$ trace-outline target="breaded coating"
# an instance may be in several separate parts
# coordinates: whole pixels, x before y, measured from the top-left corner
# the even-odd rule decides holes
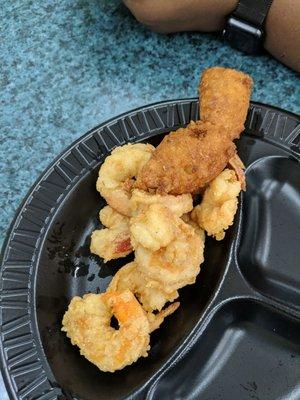
[[[97,180],[96,187],[102,196],[112,208],[122,215],[131,217],[130,199],[132,186],[132,182],[140,170],[150,158],[154,150],[153,146],[149,144],[136,143],[121,146],[114,149],[101,166]]]
[[[141,212],[130,220],[130,230],[132,243],[134,247],[139,244],[148,249],[154,251],[158,251],[161,247],[165,247],[176,237],[176,229],[170,222],[173,217],[173,213],[166,207],[160,204],[152,204],[146,208],[144,212]]]
[[[231,69],[218,67],[214,67],[204,71],[202,75],[199,87],[200,109],[200,119],[203,121],[208,121],[216,125],[221,125],[230,136],[232,140],[239,137],[240,133],[244,130],[244,124],[249,106],[249,101],[253,83],[251,77],[239,71]]]
[[[147,318],[155,310],[161,311],[167,302],[173,302],[179,295],[178,291],[175,290],[169,293],[165,292],[163,285],[153,279],[150,278],[142,273],[135,262],[131,262],[122,267],[114,276],[108,287],[107,291],[120,291],[129,290],[133,293],[147,313]]]
[[[133,251],[130,238],[129,221],[129,217],[124,216],[116,211],[111,206],[106,206],[100,210],[99,217],[101,223],[107,228],[93,231],[91,237],[90,251],[98,256],[103,258],[105,262],[115,259],[127,256],[129,254]]]
[[[149,206],[153,204],[162,204],[166,206],[169,210],[179,216],[189,212],[193,209],[193,199],[191,194],[185,194],[176,196],[170,195],[163,195],[155,194],[140,190],[134,189],[132,192],[130,201],[132,216],[136,215],[141,209]]]
[[[235,146],[231,140],[238,138],[243,130],[249,104],[252,85],[252,79],[247,75],[241,72],[224,68],[217,67],[206,70],[203,74],[200,85],[201,98],[200,103],[200,109],[201,121],[192,122],[185,128],[181,128],[167,135],[155,150],[150,159],[139,172],[136,183],[136,187],[144,190],[151,189],[156,189],[158,193],[164,194],[168,193],[176,195],[186,193],[197,193],[219,174],[226,166],[229,160],[235,153]]]
[[[165,240],[161,240],[161,236],[159,233],[155,239],[155,246],[160,244],[160,248],[156,251],[152,251],[154,242],[147,240],[142,232],[147,233],[148,229],[153,236],[153,227],[147,227],[149,219],[146,209],[144,218],[139,219],[139,225],[145,225],[139,237],[135,237],[134,243],[135,253],[135,260],[138,270],[150,280],[159,282],[167,293],[173,292],[189,284],[193,284],[200,270],[200,266],[204,259],[203,253],[205,237],[204,232],[197,231],[190,225],[185,223],[181,218],[176,215],[171,213],[165,206],[157,204],[156,206],[157,221],[161,220],[163,225],[169,224],[171,229],[168,238],[168,245]]]
[[[226,166],[228,161],[235,153],[235,146],[231,140],[223,132],[223,128],[207,122],[198,121],[192,122],[185,128],[181,128],[167,135],[156,149],[150,159],[137,177],[136,186],[141,189],[146,190],[149,188],[156,189],[158,193],[164,194],[166,193],[173,194],[196,193],[223,170]]]
[[[238,196],[241,190],[241,183],[233,170],[226,169],[210,183],[204,194],[201,204],[195,207],[191,214],[193,220],[198,223],[200,227],[206,231],[209,236],[214,236],[216,240],[221,240],[224,238],[226,229],[233,224],[234,217],[237,210],[238,202]]]
[[[142,356],[146,358],[149,349],[150,333],[150,326],[145,312],[135,297],[128,289],[122,292],[111,292],[99,294],[85,294],[83,298],[76,296],[71,300],[68,309],[64,315],[62,331],[66,332],[67,336],[71,339],[72,344],[78,346],[81,354],[102,371],[106,371],[113,372],[133,363]],[[110,325],[112,316],[116,318],[118,322],[119,328],[115,329]]]

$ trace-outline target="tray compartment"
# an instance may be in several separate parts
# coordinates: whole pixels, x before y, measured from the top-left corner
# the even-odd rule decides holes
[[[300,306],[300,277],[299,273],[300,251],[299,241],[300,237],[300,164],[295,160],[284,157],[264,157],[251,165],[247,171],[247,190],[244,196],[241,237],[238,258],[241,270],[251,285],[264,294],[285,302]]]
[[[151,389],[148,394],[148,399],[181,400],[188,400],[201,399],[206,400],[215,399],[230,400],[234,399],[245,400],[253,399],[258,400],[293,399],[299,398],[300,392],[299,386],[300,370],[300,323],[262,304],[250,299],[239,299],[230,301],[224,305],[215,313],[206,330],[183,358],[166,372]]]
[[[41,176],[24,200],[11,227],[3,252],[2,282],[0,304],[2,325],[1,336],[1,353],[2,371],[12,398],[51,398],[82,400],[127,398],[144,400],[147,389],[167,367],[167,362],[176,361],[194,343],[195,335],[202,335],[203,322],[217,302],[232,296],[255,294],[249,286],[239,287],[242,281],[240,271],[227,266],[231,259],[237,224],[227,232],[225,242],[218,244],[208,239],[206,249],[206,261],[195,286],[184,289],[181,294],[182,306],[174,316],[170,317],[152,339],[152,350],[149,358],[114,374],[102,374],[91,364],[79,356],[79,352],[60,331],[62,316],[72,296],[89,291],[100,292],[104,290],[119,264],[115,263],[104,266],[87,251],[89,233],[98,225],[97,211],[103,205],[94,188],[97,171],[92,171],[112,148],[127,142],[150,140],[157,145],[166,133],[188,123],[190,119],[197,119],[198,99],[188,99],[165,102],[132,111],[95,128],[65,150]],[[252,102],[246,124],[246,130],[237,144],[241,157],[247,166],[260,158],[272,155],[297,157],[299,153],[299,118],[289,113]],[[236,312],[227,313],[230,319],[221,324],[208,325],[211,337],[204,330],[203,337],[206,346],[200,354],[212,354],[230,323],[238,325],[239,321],[249,318],[249,301],[244,301],[244,319],[238,317]],[[294,380],[290,379],[286,383],[288,398],[299,398]],[[28,345],[34,350],[31,361],[20,355],[18,350]],[[283,323],[283,329],[293,331],[299,337],[298,325]],[[226,396],[231,399],[244,397],[235,395],[235,387],[227,387]],[[247,398],[259,399],[252,390],[245,391]],[[53,233],[58,234],[58,240],[46,243]],[[299,371],[299,365],[291,364],[291,371]],[[204,400],[216,400],[215,392],[211,397],[204,396]],[[211,326],[219,326],[215,337]],[[69,202],[73,210],[66,210],[65,203]],[[250,366],[255,369],[257,361],[251,361]],[[169,391],[174,399],[173,388],[172,384]],[[235,280],[238,272],[240,283]],[[290,344],[277,347],[289,348]],[[274,392],[279,388],[276,381]],[[80,203],[80,212],[75,213]],[[291,340],[292,348],[296,342]],[[220,398],[225,400],[222,392]]]

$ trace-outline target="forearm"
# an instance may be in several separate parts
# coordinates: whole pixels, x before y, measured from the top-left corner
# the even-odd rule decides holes
[[[283,63],[299,72],[300,72],[300,0],[274,0],[268,14],[266,22],[266,35],[265,48],[276,58]]]
[[[122,0],[130,9],[138,21],[144,24],[154,31],[161,33],[171,33],[185,31],[194,31],[211,32],[221,29],[225,21],[226,16],[233,11],[237,4],[238,0]]]
[[[204,32],[219,31],[223,29],[227,15],[231,14],[238,4],[238,0],[124,0],[125,4],[129,7],[137,19],[151,29],[158,32],[164,33],[168,33],[184,31],[200,31]],[[276,58],[295,70],[300,71],[300,0],[274,0],[267,16],[265,27],[266,33],[265,48]]]

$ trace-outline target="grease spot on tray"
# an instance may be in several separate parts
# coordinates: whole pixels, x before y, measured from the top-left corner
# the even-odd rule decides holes
[[[92,263],[98,265],[97,257],[90,253],[89,246],[89,237],[86,238],[84,245],[77,247],[75,241],[72,239],[66,239],[65,231],[66,225],[65,223],[56,222],[55,226],[51,235],[47,241],[48,246],[46,247],[48,257],[51,261],[55,261],[55,263],[58,267],[56,272],[70,274],[74,277],[80,277],[88,275]],[[96,274],[90,274],[89,281],[93,280]],[[75,226],[72,231],[75,232],[77,228]]]

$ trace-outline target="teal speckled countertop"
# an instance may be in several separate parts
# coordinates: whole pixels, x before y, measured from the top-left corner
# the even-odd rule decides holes
[[[193,33],[166,35],[154,34],[136,22],[127,10],[117,1],[85,0],[48,1],[34,0],[16,0],[2,3],[0,11],[1,90],[0,127],[0,175],[1,190],[0,239],[1,243],[18,206],[32,184],[51,161],[58,154],[69,144],[94,126],[129,109],[161,100],[196,96],[199,77],[204,68],[219,65],[240,69],[252,75],[256,84],[252,99],[284,108],[296,113],[300,112],[300,76],[268,56],[255,57],[247,56],[224,45],[216,36]],[[0,399],[6,399],[4,390],[0,389]]]

